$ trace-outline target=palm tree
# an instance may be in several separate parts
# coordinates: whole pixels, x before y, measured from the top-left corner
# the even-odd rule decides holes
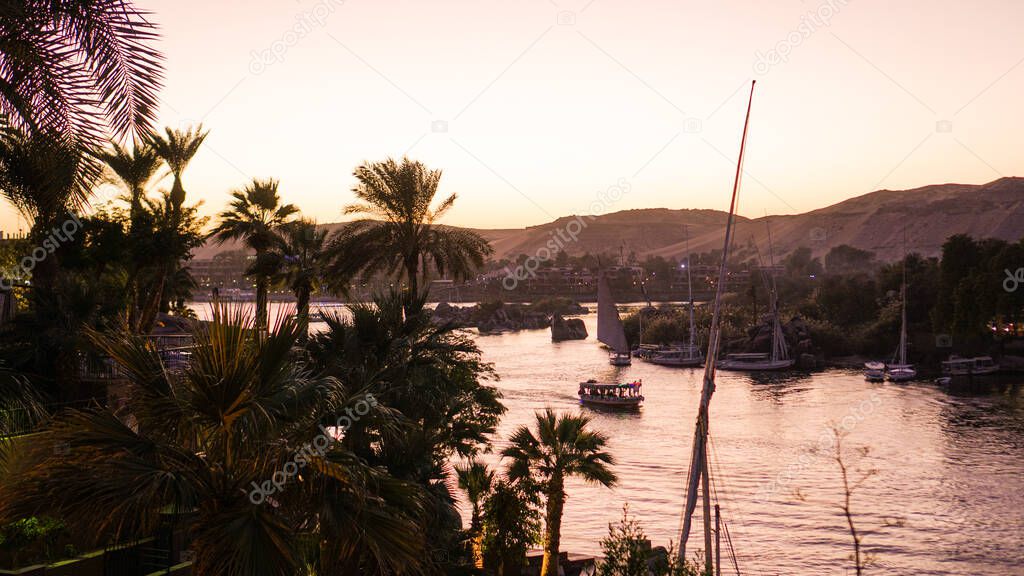
[[[147,186],[160,168],[163,160],[154,148],[146,142],[137,143],[130,149],[119,144],[115,141],[111,141],[111,149],[98,152],[97,156],[104,162],[113,174],[113,180],[123,186],[128,193],[130,205],[130,221],[133,225],[143,209],[143,200],[147,193]]]
[[[294,294],[297,301],[297,317],[301,328],[308,329],[310,300],[313,292],[319,288],[324,271],[327,243],[327,230],[318,227],[314,221],[302,219],[285,223],[280,230],[280,247],[283,263],[282,277]],[[301,341],[307,340],[304,331]]]
[[[399,429],[390,433],[356,428],[347,432],[344,444],[368,463],[384,467],[391,475],[423,487],[428,496],[425,505],[429,511],[428,520],[422,528],[431,549],[454,552],[460,547],[461,525],[450,485],[448,462],[455,458],[471,458],[486,446],[505,410],[497,389],[484,381],[493,376],[492,368],[480,360],[480,351],[473,340],[450,325],[438,326],[431,321],[429,310],[424,310],[424,297],[396,290],[376,297],[373,303],[350,305],[348,316],[326,314],[326,329],[311,335],[306,351],[317,373],[334,376],[352,388],[370,390],[380,403],[395,414]]]
[[[43,246],[47,251],[47,256],[38,261],[33,271],[33,292],[37,296],[52,289],[59,273],[59,242],[52,240],[53,250],[43,245],[54,227],[60,227],[86,204],[93,182],[84,176],[81,168],[83,157],[77,148],[52,134],[28,134],[16,129],[0,130],[0,192],[31,224],[30,238],[34,246]]]
[[[246,246],[255,252],[256,261],[246,273],[256,277],[256,323],[259,328],[267,328],[267,302],[270,283],[280,266],[279,255],[272,250],[280,244],[279,230],[299,212],[293,204],[281,204],[278,192],[279,181],[272,179],[255,179],[242,190],[232,193],[233,200],[227,209],[219,214],[220,224],[209,234],[219,245],[229,240],[242,240]]]
[[[127,0],[56,2],[48,0],[10,0],[0,5],[0,104],[0,116],[5,124],[32,135],[48,134],[72,149],[100,149],[108,129],[118,138],[132,132],[139,136],[147,134],[158,107],[157,96],[162,80],[161,55],[149,45],[156,39],[155,26]],[[99,163],[87,155],[77,168],[85,178],[98,175]]]
[[[472,540],[473,556],[474,563],[477,568],[483,568],[482,538],[482,522],[481,515],[484,498],[490,493],[494,479],[494,472],[488,469],[487,465],[473,460],[464,465],[455,467],[456,475],[459,487],[465,492],[472,508],[470,528],[470,536]]]
[[[510,459],[507,475],[510,480],[532,486],[544,493],[546,501],[544,552],[541,576],[557,576],[561,521],[566,496],[564,484],[567,477],[578,476],[586,481],[609,487],[614,486],[618,479],[608,466],[615,464],[612,455],[604,451],[608,438],[603,434],[589,429],[590,418],[582,415],[557,414],[551,409],[536,413],[536,435],[527,426],[520,426],[510,438],[510,445],[502,451],[502,457]]]
[[[192,529],[193,573],[233,576],[294,576],[309,563],[318,574],[418,572],[424,561],[421,490],[365,463],[345,448],[331,431],[348,408],[358,419],[373,420],[377,409],[361,392],[347,390],[335,378],[314,376],[293,354],[299,327],[286,318],[276,330],[264,335],[254,329],[250,318],[239,310],[217,307],[211,322],[195,328],[189,366],[169,373],[166,360],[142,335],[88,332],[93,343],[121,366],[131,386],[123,411],[101,408],[68,411],[55,418],[17,454],[0,483],[0,522],[46,511],[62,518],[77,533],[125,539],[151,534],[162,512],[195,513]],[[55,456],[52,446],[67,444],[71,450]]]
[[[348,224],[333,240],[334,263],[331,272],[336,279],[345,280],[357,274],[390,273],[403,270],[411,292],[418,293],[421,273],[425,276],[432,266],[440,274],[450,273],[457,277],[464,277],[483,264],[484,258],[493,252],[486,239],[471,231],[439,226],[435,223],[452,207],[457,197],[454,193],[431,209],[441,177],[441,170],[429,170],[422,163],[403,158],[400,163],[390,158],[382,162],[366,163],[356,168],[354,174],[359,183],[353,190],[360,202],[346,207],[345,214],[361,214],[368,217]]]
[[[182,184],[182,174],[208,135],[209,131],[203,131],[202,124],[182,130],[165,127],[165,136],[158,133],[150,137],[150,145],[169,167],[174,180],[171,191],[171,199],[175,215],[179,211],[185,200],[186,192]]]

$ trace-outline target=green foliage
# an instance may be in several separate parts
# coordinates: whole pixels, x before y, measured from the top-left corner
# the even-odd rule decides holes
[[[24,562],[46,561],[51,562],[58,558],[57,542],[67,535],[67,528],[63,521],[46,516],[32,516],[7,523],[0,527],[0,548],[10,555],[12,569],[18,567]]]
[[[534,491],[524,490],[520,486],[499,480],[494,485],[482,508],[483,548],[484,566],[497,574],[523,564],[528,550],[539,543],[541,538],[541,527],[538,495]],[[505,571],[505,576],[510,576],[511,572]]]
[[[196,572],[243,576],[274,576],[292,574],[306,561],[303,544],[312,534],[320,544],[316,560],[322,573],[380,573],[424,569],[426,498],[423,489],[363,460],[343,444],[328,438],[320,426],[338,426],[340,415],[360,414],[359,401],[365,398],[328,376],[316,375],[297,353],[297,326],[287,318],[269,334],[254,330],[252,320],[239,310],[216,308],[213,320],[195,331],[190,368],[178,375],[165,372],[159,354],[145,338],[125,333],[87,332],[96,346],[122,366],[134,390],[124,400],[124,411],[98,407],[61,412],[17,452],[9,473],[0,479],[0,518],[15,518],[51,509],[76,532],[94,539],[135,537],[151,533],[163,510],[197,511],[192,528]],[[361,412],[365,435],[379,437],[386,432],[387,410],[372,404]],[[69,448],[58,455],[53,447],[64,444]]]
[[[597,576],[647,576],[649,572],[648,559],[651,552],[651,545],[639,523],[634,517],[629,517],[628,504],[623,506],[623,516],[617,525],[609,523],[609,535],[601,541],[602,554],[604,558],[597,572]]]
[[[877,267],[874,253],[843,244],[833,247],[825,257],[824,262],[826,271],[830,274],[869,273],[873,272]]]

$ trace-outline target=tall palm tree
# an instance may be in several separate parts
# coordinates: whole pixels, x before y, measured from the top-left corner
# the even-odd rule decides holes
[[[255,179],[242,190],[232,193],[233,200],[227,209],[219,214],[220,222],[210,235],[219,245],[229,240],[240,240],[255,252],[256,260],[247,273],[256,277],[256,325],[264,330],[267,326],[267,302],[270,283],[280,266],[279,255],[272,250],[280,244],[279,230],[298,213],[298,208],[291,204],[281,204],[278,191],[279,183],[276,179]]]
[[[557,576],[560,539],[560,527],[566,496],[564,483],[567,478],[577,476],[589,482],[611,487],[618,481],[609,467],[614,464],[614,456],[604,451],[608,438],[603,434],[589,429],[590,418],[582,415],[557,414],[551,409],[536,413],[536,435],[526,426],[520,426],[510,438],[510,445],[502,450],[502,456],[511,460],[506,474],[510,480],[527,484],[543,492],[546,500],[544,545],[544,553],[541,576]]]
[[[113,180],[124,188],[129,195],[130,209],[130,222],[134,224],[143,208],[143,200],[146,195],[148,185],[160,168],[163,160],[154,148],[147,142],[138,142],[130,149],[119,144],[115,141],[111,141],[111,148],[97,153],[98,157],[103,161],[113,174]]]
[[[121,366],[131,386],[124,411],[101,408],[68,411],[54,418],[15,458],[0,483],[0,519],[4,521],[46,511],[62,518],[78,533],[125,539],[150,534],[163,511],[194,512],[193,535],[194,573],[233,576],[294,576],[309,563],[318,574],[418,572],[424,561],[421,490],[363,462],[319,426],[335,426],[347,409],[363,419],[374,419],[376,408],[357,391],[348,391],[334,378],[313,376],[292,352],[298,336],[297,326],[288,319],[265,337],[253,329],[251,318],[239,311],[218,307],[210,323],[196,327],[189,365],[171,374],[159,352],[141,335],[89,332],[92,342]],[[55,455],[51,446],[66,444],[71,450]]]
[[[466,277],[493,251],[487,241],[474,232],[440,226],[435,223],[453,206],[457,196],[453,194],[438,204],[436,208],[431,208],[441,177],[441,170],[430,170],[422,163],[404,158],[399,162],[389,158],[384,161],[364,164],[356,168],[354,174],[359,184],[352,190],[361,202],[345,207],[345,214],[360,214],[366,216],[349,224],[333,239],[334,264],[331,271],[336,279],[345,280],[357,274],[390,273],[403,270],[411,292],[418,293],[421,279],[432,267],[440,274],[450,273],[456,277]]]
[[[282,277],[297,299],[297,317],[301,328],[308,329],[310,301],[312,293],[320,287],[326,262],[327,230],[319,227],[313,220],[302,219],[284,223],[280,230],[280,248],[283,264]],[[307,340],[304,331],[301,341]]]
[[[204,131],[201,124],[184,130],[166,127],[163,135],[156,133],[150,138],[150,145],[168,166],[174,179],[171,191],[171,199],[175,214],[179,212],[186,198],[186,192],[182,183],[182,174],[208,135],[209,131]]]
[[[5,124],[34,135],[49,134],[73,149],[100,149],[108,131],[119,138],[133,131],[138,137],[147,134],[157,113],[157,93],[161,87],[162,73],[161,56],[151,45],[156,38],[155,27],[129,0],[87,0],[72,2],[56,2],[49,0],[11,0],[0,3],[0,114]],[[77,169],[87,179],[99,174],[99,162],[87,155]]]
[[[456,475],[459,487],[465,492],[472,507],[470,529],[470,534],[472,541],[473,558],[474,564],[477,568],[483,568],[482,537],[483,539],[481,514],[483,501],[491,491],[494,479],[494,472],[489,469],[487,465],[471,459],[468,463],[455,467]]]

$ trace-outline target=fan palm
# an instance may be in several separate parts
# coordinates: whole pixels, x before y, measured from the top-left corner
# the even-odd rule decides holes
[[[28,134],[15,129],[0,131],[0,192],[31,224],[30,238],[34,246],[42,246],[54,227],[58,227],[86,204],[93,181],[84,179],[81,170],[83,158],[76,148],[52,134]],[[47,256],[38,261],[33,271],[33,285],[37,295],[39,290],[50,291],[59,272],[57,243],[53,241],[53,250],[47,248]]]
[[[201,124],[195,127],[190,127],[184,130],[166,127],[163,135],[157,133],[151,136],[149,144],[169,168],[173,177],[173,183],[170,196],[175,215],[179,212],[186,198],[186,192],[182,183],[182,174],[208,135]]]
[[[483,568],[481,508],[485,497],[490,493],[494,479],[494,472],[488,469],[486,464],[472,460],[464,465],[454,467],[459,487],[466,493],[467,498],[470,502],[472,510],[471,514],[470,533],[472,541],[474,565],[478,568]]]
[[[297,326],[287,318],[271,333],[254,330],[249,317],[222,307],[214,310],[213,321],[195,329],[190,365],[171,372],[159,352],[143,336],[90,332],[94,345],[115,360],[131,383],[123,411],[101,408],[69,411],[53,419],[31,445],[17,455],[0,487],[0,520],[45,512],[56,514],[81,533],[122,539],[150,535],[162,510],[194,514],[192,550],[195,554],[194,573],[247,576],[294,576],[305,563],[314,564],[320,574],[415,571],[423,561],[422,535],[417,532],[422,513],[421,490],[361,461],[336,440],[344,432],[330,427],[347,406],[371,420],[378,409],[360,393],[349,391],[333,378],[314,376],[292,353],[298,334]],[[68,445],[65,454],[53,455],[53,445]]]
[[[368,163],[357,167],[354,174],[359,184],[352,190],[361,202],[345,207],[345,214],[360,214],[368,217],[351,222],[334,238],[332,275],[339,283],[357,274],[392,273],[403,269],[411,292],[418,293],[421,274],[425,275],[431,266],[440,274],[450,273],[457,277],[464,277],[483,264],[484,258],[493,252],[486,239],[471,231],[438,226],[436,222],[452,207],[457,197],[454,193],[431,209],[441,177],[441,170],[430,170],[422,163],[403,158],[400,163],[390,158],[382,162]]]
[[[153,147],[146,142],[138,143],[130,149],[112,140],[110,149],[98,152],[97,156],[103,161],[113,174],[113,180],[125,188],[129,196],[130,210],[130,222],[134,223],[143,207],[143,200],[147,192],[147,186],[160,168],[163,160]]]
[[[544,553],[541,576],[557,576],[561,521],[566,495],[564,483],[567,478],[577,476],[589,482],[611,487],[618,481],[609,467],[615,463],[612,455],[604,451],[607,441],[607,436],[589,429],[590,418],[582,415],[557,414],[550,409],[536,413],[536,435],[527,426],[520,426],[510,438],[510,445],[502,450],[502,457],[510,459],[507,474],[510,480],[527,484],[543,492],[546,500],[544,545]]]
[[[423,308],[423,297],[404,292],[393,291],[376,297],[372,304],[350,306],[350,316],[326,315],[327,329],[311,336],[307,350],[318,372],[335,376],[350,386],[371,390],[380,403],[401,415],[402,431],[393,434],[367,433],[357,428],[345,437],[346,445],[369,462],[383,466],[394,476],[421,485],[428,493],[429,522],[422,528],[433,550],[455,551],[459,544],[461,526],[450,487],[447,463],[453,457],[472,457],[487,443],[504,411],[497,389],[483,382],[492,375],[492,367],[480,361],[480,352],[471,338],[460,333],[452,326],[437,326],[431,322],[429,312]]]
[[[56,2],[49,0],[10,0],[0,4],[0,114],[5,124],[34,135],[50,134],[74,150],[99,149],[108,130],[116,136],[123,136],[130,132],[140,135],[148,133],[157,111],[157,96],[162,76],[161,55],[149,45],[156,39],[155,26],[127,0],[86,0],[71,2]],[[87,178],[96,176],[99,167],[94,158],[86,157],[77,168]]]
[[[280,229],[280,251],[282,255],[283,267],[282,277],[296,297],[297,318],[301,328],[308,331],[310,301],[312,293],[320,287],[326,256],[326,230],[318,227],[315,222],[308,220],[298,220],[285,223]],[[304,331],[302,341],[306,340]]]
[[[258,327],[267,328],[267,302],[270,283],[280,267],[279,255],[272,250],[280,244],[279,230],[299,212],[293,204],[281,204],[278,191],[279,183],[276,179],[254,179],[243,190],[232,192],[233,201],[219,216],[220,222],[210,235],[219,245],[229,240],[241,240],[247,247],[255,252],[256,260],[247,273],[256,277],[256,322]]]

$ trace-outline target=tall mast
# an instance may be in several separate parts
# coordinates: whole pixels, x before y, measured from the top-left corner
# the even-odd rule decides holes
[[[907,365],[906,355],[907,333],[907,318],[906,313],[907,301],[906,297],[907,287],[906,263],[907,259],[906,248],[906,228],[904,227],[902,274],[901,299],[901,330],[899,348],[899,365]]]
[[[684,225],[684,231],[686,255],[687,283],[688,287],[689,309],[689,346],[688,357],[692,352],[695,342],[694,298],[693,300],[691,269],[691,254],[688,241],[688,226]]]
[[[788,358],[784,337],[782,331],[778,310],[778,302],[777,283],[775,275],[775,267],[773,243],[769,220],[768,221],[767,212],[765,221],[766,225],[769,248],[769,265],[770,267],[768,275],[769,280],[768,285],[770,305],[770,310],[772,317],[772,344],[771,359],[773,362],[781,359]]]
[[[705,365],[705,370],[700,404],[695,429],[693,447],[687,481],[687,497],[684,511],[683,526],[679,541],[679,558],[685,560],[687,543],[691,529],[692,517],[696,507],[698,489],[704,480],[703,498],[705,503],[704,510],[709,509],[710,497],[708,489],[708,478],[707,443],[709,428],[709,404],[715,388],[715,365],[720,339],[719,323],[721,302],[726,280],[726,271],[729,249],[732,237],[750,116],[755,80],[752,84],[744,126],[724,240],[715,298]],[[711,541],[710,515],[705,512],[704,523],[706,571],[709,575],[712,571],[712,556],[710,547],[707,543]]]

